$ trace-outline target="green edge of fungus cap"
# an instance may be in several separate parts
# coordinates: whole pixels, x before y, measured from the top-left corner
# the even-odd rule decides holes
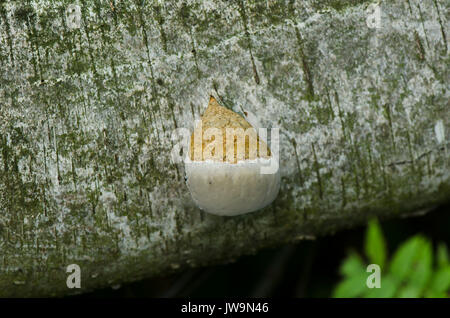
[[[215,98],[211,96],[208,107],[195,128],[190,140],[190,150],[185,162],[186,182],[193,199],[199,208],[209,213],[224,216],[233,216],[253,212],[261,209],[271,203],[277,196],[280,186],[280,173],[278,167],[275,172],[265,173],[263,167],[269,166],[273,160],[278,160],[271,152],[265,141],[261,140],[256,131],[242,116],[220,105]]]

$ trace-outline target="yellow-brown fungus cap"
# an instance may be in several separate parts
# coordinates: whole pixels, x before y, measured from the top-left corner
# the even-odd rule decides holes
[[[195,128],[190,140],[190,159],[194,161],[199,161],[210,160],[218,162],[223,162],[236,163],[242,160],[254,160],[258,158],[270,158],[271,154],[267,144],[258,136],[255,128],[250,125],[242,116],[220,105],[214,97],[210,96],[209,104],[205,112],[201,118],[200,124]],[[227,137],[235,139],[227,148]],[[222,144],[222,154],[220,154],[219,144]],[[222,138],[222,143],[219,142]]]

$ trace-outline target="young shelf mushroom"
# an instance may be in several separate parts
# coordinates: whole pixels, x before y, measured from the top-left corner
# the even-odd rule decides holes
[[[256,211],[270,204],[277,196],[280,186],[280,175],[277,163],[275,172],[263,168],[271,164],[273,160],[277,160],[268,147],[264,140],[259,137],[255,129],[242,117],[236,113],[220,105],[215,98],[211,96],[208,107],[195,128],[190,140],[190,150],[185,162],[186,182],[193,199],[199,208],[209,213],[224,216],[233,216]]]

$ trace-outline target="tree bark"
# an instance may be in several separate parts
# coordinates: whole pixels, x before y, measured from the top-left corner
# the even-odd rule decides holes
[[[449,127],[449,107],[448,0],[386,0],[377,5],[365,0],[243,1],[214,1],[80,0],[69,6],[66,1],[6,1],[0,4],[0,296],[51,296],[78,293],[196,266],[232,261],[241,255],[255,253],[258,249],[316,237],[361,224],[371,217],[392,217],[407,216],[446,202],[450,196]],[[252,112],[263,127],[280,127],[280,164],[282,183],[278,198],[268,207],[255,213],[231,218],[208,215],[196,208],[184,183],[183,166],[171,163],[172,133],[177,127],[191,128],[206,107],[210,93],[235,112]],[[66,267],[77,263],[81,269],[81,289],[68,289]]]

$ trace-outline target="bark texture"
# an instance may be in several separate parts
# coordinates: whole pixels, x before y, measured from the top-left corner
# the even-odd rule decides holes
[[[398,217],[438,205],[450,198],[449,124],[449,1],[439,0],[394,0],[377,2],[358,0],[250,1],[211,1],[91,0],[67,1],[36,0],[16,1],[0,1],[0,296],[43,296],[76,293],[194,266],[230,261],[241,255],[253,253],[262,248],[326,234],[360,224],[372,216]],[[191,128],[207,105],[210,93],[234,111],[251,113],[263,127],[279,127],[282,184],[279,196],[270,207],[252,214],[230,218],[206,215],[194,206],[184,182],[183,167],[170,162],[174,128]],[[81,289],[68,289],[66,267],[75,263],[81,267]]]

